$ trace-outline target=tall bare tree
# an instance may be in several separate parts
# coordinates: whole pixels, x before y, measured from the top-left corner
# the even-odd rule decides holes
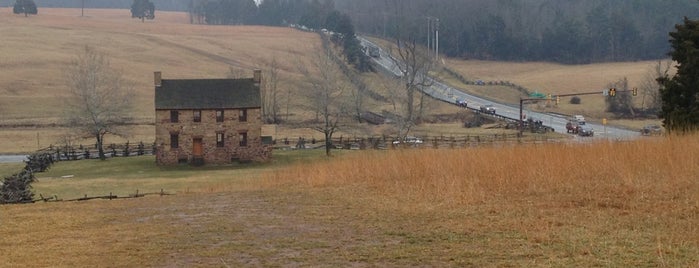
[[[267,66],[266,75],[264,76],[263,91],[263,106],[262,108],[265,120],[268,123],[278,124],[280,121],[280,104],[279,97],[280,93],[278,88],[279,82],[279,63],[274,56]]]
[[[103,148],[104,136],[110,134],[121,136],[127,135],[124,126],[134,120],[129,116],[134,97],[131,89],[122,77],[121,73],[111,67],[109,62],[104,55],[87,46],[72,62],[67,69],[66,78],[69,89],[69,95],[65,101],[66,105],[65,118],[70,127],[84,137],[95,137],[100,159],[106,159]]]
[[[641,108],[646,111],[652,113],[657,113],[662,107],[662,100],[660,94],[660,85],[657,81],[659,77],[664,77],[668,75],[672,67],[672,62],[668,60],[663,62],[659,60],[654,65],[650,66],[646,76],[642,79],[639,90],[642,99],[641,104]]]
[[[309,65],[310,69],[303,64],[299,64],[299,70],[305,77],[308,88],[303,90],[303,94],[307,100],[305,108],[316,113],[316,119],[312,125],[311,128],[324,134],[326,151],[327,156],[331,156],[332,140],[333,134],[339,129],[340,125],[348,116],[348,99],[346,89],[348,87],[344,77],[332,59],[331,49],[322,49],[318,48],[317,51],[322,51],[317,54]]]
[[[416,125],[421,119],[425,107],[424,103],[425,97],[422,92],[424,88],[430,87],[432,83],[428,76],[433,67],[433,63],[428,54],[427,50],[417,45],[415,38],[410,37],[406,41],[401,39],[397,39],[395,48],[390,49],[391,54],[396,55],[393,59],[395,64],[400,70],[402,82],[404,83],[404,90],[402,93],[405,103],[401,114],[402,118],[398,133],[400,137],[406,136],[412,127]]]
[[[612,113],[624,115],[628,115],[635,118],[635,112],[632,99],[631,93],[629,91],[628,80],[625,76],[617,81],[608,84],[608,88],[614,88],[618,91],[622,91],[625,93],[618,93],[614,96],[610,96],[604,99],[607,105],[607,111]]]

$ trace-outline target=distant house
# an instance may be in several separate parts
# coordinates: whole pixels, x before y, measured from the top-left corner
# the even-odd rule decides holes
[[[171,165],[179,163],[187,163],[196,165],[211,164],[225,164],[234,162],[265,161],[271,157],[271,146],[263,144],[261,134],[262,121],[261,116],[261,71],[255,70],[252,78],[236,79],[162,79],[161,72],[154,72],[155,93],[156,131],[156,161],[158,165]]]

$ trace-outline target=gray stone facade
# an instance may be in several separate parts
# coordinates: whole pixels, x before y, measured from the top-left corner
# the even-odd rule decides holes
[[[249,79],[253,86],[246,89],[234,88],[222,88],[213,93],[214,100],[206,100],[207,96],[201,96],[195,101],[202,103],[197,107],[193,107],[191,96],[186,93],[169,92],[159,94],[158,90],[194,90],[202,95],[208,93],[200,87],[207,85],[214,87],[229,87],[229,85],[238,85],[241,81],[224,81],[220,80],[210,81],[177,80],[169,83],[165,80],[159,80],[160,73],[155,73],[156,93],[156,162],[160,165],[171,165],[180,163],[199,164],[226,164],[236,162],[246,162],[253,161],[260,162],[270,160],[272,146],[263,144],[261,131],[262,123],[261,109],[259,105],[249,105],[260,101],[258,97],[242,96],[239,92],[232,96],[223,96],[225,91],[246,90],[255,90],[259,97],[259,74],[255,73],[255,79]],[[182,96],[186,96],[182,102],[172,101]],[[233,100],[228,102],[221,102],[221,98]],[[181,85],[188,85],[193,87],[189,89]],[[187,103],[181,107],[179,103]]]

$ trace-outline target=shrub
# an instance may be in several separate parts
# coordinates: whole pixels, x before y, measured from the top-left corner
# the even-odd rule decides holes
[[[0,204],[23,203],[28,203],[33,202],[33,194],[31,185],[35,180],[34,172],[26,168],[21,171],[9,177],[4,178],[2,185],[0,187]]]
[[[581,104],[581,100],[580,97],[576,96],[573,96],[570,100],[570,104]]]

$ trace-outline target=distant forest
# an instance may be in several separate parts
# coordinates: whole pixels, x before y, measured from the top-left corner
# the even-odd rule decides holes
[[[674,30],[674,25],[682,22],[684,16],[696,20],[699,16],[699,0],[586,0],[582,1],[560,0],[490,0],[467,1],[461,0],[336,0],[336,8],[350,16],[357,31],[387,38],[413,38],[422,43],[427,43],[428,17],[439,20],[439,51],[451,57],[519,61],[552,61],[564,63],[581,63],[653,59],[666,57],[669,50],[669,32]]]
[[[189,11],[193,23],[278,25],[299,24],[314,28],[324,26],[327,15],[336,10],[345,14],[350,18],[356,32],[394,39],[413,40],[427,46],[428,30],[433,33],[430,42],[434,45],[434,31],[439,30],[439,53],[458,58],[519,61],[550,61],[573,64],[614,61],[626,61],[665,58],[669,50],[669,33],[685,16],[691,19],[699,19],[699,0],[588,0],[582,1],[562,0],[333,0],[264,0],[258,7],[253,0],[152,0],[158,10]],[[133,0],[84,0],[86,8],[129,8]],[[83,0],[35,0],[39,8],[44,7],[80,7]],[[15,0],[0,0],[1,5],[10,6]]]
[[[130,9],[133,0],[34,0],[39,9],[39,14],[42,7],[49,8],[55,7],[62,8],[80,8],[84,1],[84,8],[107,8]],[[156,5],[156,10],[179,11],[187,11],[190,0],[150,0]],[[3,7],[12,6],[15,2],[15,0],[0,0],[0,6],[5,6]]]

